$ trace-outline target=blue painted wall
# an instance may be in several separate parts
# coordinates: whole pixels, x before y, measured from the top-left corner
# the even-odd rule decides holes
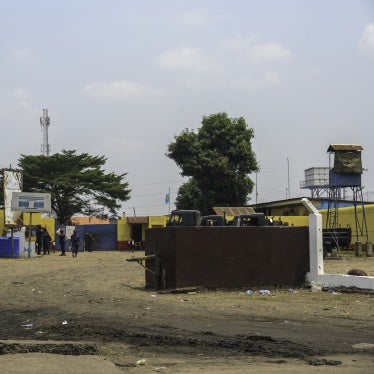
[[[79,251],[84,251],[84,238],[86,233],[92,234],[94,239],[93,244],[93,251],[117,250],[117,224],[101,224],[103,225],[95,224],[90,225],[83,225],[75,226],[81,239],[81,243]],[[56,250],[61,250],[58,241],[56,237]],[[67,250],[70,246],[70,240],[67,240],[66,246]],[[61,225],[58,225],[55,230],[56,232],[58,228],[61,228]]]

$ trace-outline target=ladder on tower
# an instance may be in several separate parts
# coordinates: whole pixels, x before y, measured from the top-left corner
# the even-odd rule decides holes
[[[341,198],[341,188],[339,187],[330,187],[328,193],[328,207],[327,211],[326,228],[335,228],[339,227],[338,216],[338,207],[339,201]]]

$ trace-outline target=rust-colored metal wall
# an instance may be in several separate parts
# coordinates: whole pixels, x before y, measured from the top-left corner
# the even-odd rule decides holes
[[[174,227],[150,229],[146,230],[146,255],[156,255],[155,259],[147,260],[146,266],[156,274],[146,271],[146,287],[160,289],[198,286],[209,287],[243,287],[253,285],[296,285],[304,282],[306,273],[309,269],[309,234],[308,227],[294,227],[271,226],[267,227]]]

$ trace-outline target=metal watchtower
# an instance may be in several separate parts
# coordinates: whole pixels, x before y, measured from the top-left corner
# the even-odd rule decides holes
[[[330,155],[334,153],[334,163],[329,173],[329,191],[328,208],[326,224],[326,228],[339,228],[338,218],[339,212],[339,202],[342,198],[342,194],[346,188],[350,188],[353,193],[353,198],[356,230],[357,241],[359,236],[364,236],[368,241],[368,234],[363,197],[363,187],[361,184],[361,176],[363,172],[361,157],[361,152],[363,149],[361,145],[353,144],[331,144],[327,151]],[[359,218],[357,207],[359,204],[362,210],[361,221]]]

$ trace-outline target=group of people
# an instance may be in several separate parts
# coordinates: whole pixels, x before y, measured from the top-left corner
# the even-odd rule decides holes
[[[72,256],[76,258],[78,254],[81,242],[81,239],[77,231],[78,230],[74,230],[70,238]],[[66,256],[66,234],[64,228],[59,228],[56,233],[59,245],[61,252],[60,256]],[[92,252],[92,246],[93,238],[92,234],[86,233],[85,236],[85,249],[90,252]],[[37,248],[41,248],[38,243],[38,230],[37,235],[36,242]],[[41,244],[44,249],[44,242],[41,238]],[[44,227],[40,231],[44,231],[48,233],[47,231]],[[49,242],[51,241],[51,238],[48,234]],[[43,238],[44,233],[39,237]],[[41,253],[37,251],[37,254],[41,254]],[[49,248],[47,253],[49,254]],[[44,251],[43,254],[47,254]]]
[[[78,234],[77,230],[74,230],[72,235],[70,239],[71,241],[71,247],[72,255],[73,257],[77,257],[80,244],[80,238]],[[65,232],[63,228],[60,228],[57,232],[59,244],[60,246],[61,252],[60,256],[66,256],[66,236]]]
[[[46,228],[38,226],[36,230],[36,253],[40,256],[43,250],[43,255],[50,254],[51,245],[51,241],[52,239],[48,232]]]

